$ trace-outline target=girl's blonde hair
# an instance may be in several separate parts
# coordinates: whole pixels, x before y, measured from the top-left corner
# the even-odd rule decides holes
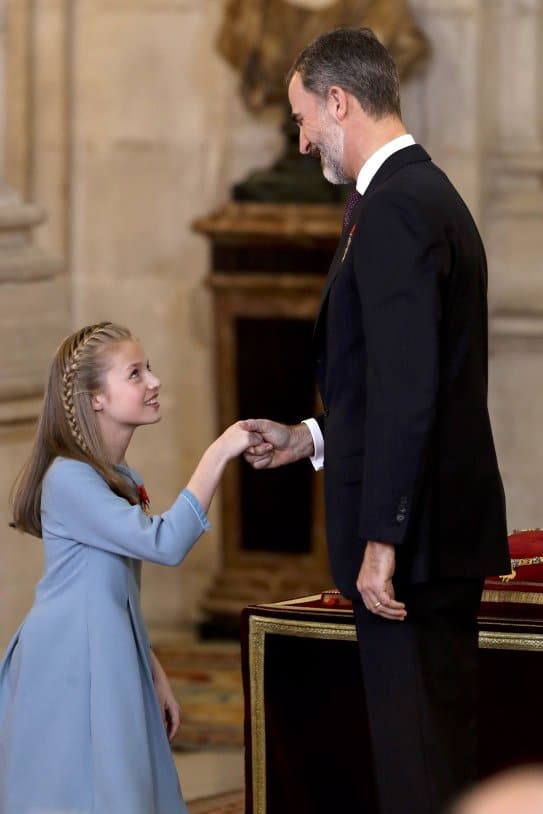
[[[113,349],[122,342],[135,340],[129,330],[111,322],[103,322],[85,327],[63,340],[56,352],[50,368],[43,405],[32,452],[15,483],[12,491],[13,526],[41,538],[41,498],[43,478],[53,460],[59,455],[88,463],[103,477],[113,491],[133,504],[140,502],[136,491],[107,459],[96,413],[91,402],[93,394],[103,391],[106,374],[110,366],[110,356]]]

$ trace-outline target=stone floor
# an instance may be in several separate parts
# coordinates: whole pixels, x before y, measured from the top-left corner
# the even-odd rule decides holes
[[[187,802],[221,793],[242,789],[244,784],[243,750],[230,750],[226,751],[208,751],[184,753],[180,752],[173,753],[179,776],[184,799]]]
[[[173,755],[179,776],[184,799],[188,802],[222,793],[238,790],[244,788],[244,754],[243,749],[229,749],[186,752],[173,751]],[[162,643],[185,641],[189,644],[195,640],[194,630],[190,627],[173,629],[169,628],[153,627],[150,631],[151,642]],[[183,699],[178,699],[181,704]]]

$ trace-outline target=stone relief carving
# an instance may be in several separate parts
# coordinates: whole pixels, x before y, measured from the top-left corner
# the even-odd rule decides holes
[[[402,77],[406,76],[428,53],[428,40],[416,24],[406,0],[336,0],[326,7],[316,10],[291,4],[285,0],[229,0],[217,43],[219,51],[230,64],[240,71],[242,77],[241,92],[249,110],[258,111],[268,104],[285,101],[284,77],[295,58],[305,45],[325,31],[338,27],[369,26],[392,53]]]
[[[272,104],[286,104],[285,76],[296,56],[306,44],[325,31],[342,26],[369,26],[392,53],[403,78],[429,53],[428,40],[417,25],[405,0],[336,0],[317,10],[282,0],[229,0],[217,42],[219,53],[241,73],[241,94],[249,110],[257,113]],[[305,202],[323,202],[341,199],[342,192],[322,179],[320,168],[310,159],[298,155],[297,131],[287,118],[283,127],[286,137],[286,152],[271,169],[253,173],[246,181],[233,188],[234,198],[246,200]]]

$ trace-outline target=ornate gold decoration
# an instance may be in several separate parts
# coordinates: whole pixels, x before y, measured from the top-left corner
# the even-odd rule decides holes
[[[504,583],[512,582],[516,578],[517,574],[516,570],[519,566],[523,566],[535,564],[543,564],[543,556],[536,556],[529,558],[511,558],[511,572],[506,575],[500,575],[499,579]],[[519,534],[535,531],[541,531],[541,529],[537,527],[538,528],[522,529],[515,529],[507,536],[510,537]]]
[[[484,589],[482,596],[482,602],[522,604],[530,604],[539,605],[543,604],[543,592],[537,592],[500,590]]]
[[[530,634],[510,632],[490,631],[479,631],[479,649],[486,649],[543,652],[543,634]]]
[[[503,582],[506,583],[513,581],[517,575],[516,569],[521,566],[526,566],[536,564],[543,564],[543,556],[535,556],[530,558],[514,559],[511,560],[511,570],[510,574],[504,575],[500,575],[499,579]]]
[[[249,628],[249,656],[250,696],[252,731],[253,803],[253,814],[266,814],[266,741],[264,695],[264,673],[265,639],[267,634],[350,641],[356,641],[356,632],[354,624],[327,623],[314,621],[282,620],[254,615],[250,617]]]

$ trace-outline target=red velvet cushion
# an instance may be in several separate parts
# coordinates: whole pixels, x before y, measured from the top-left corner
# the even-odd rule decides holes
[[[483,597],[483,602],[506,602],[543,604],[543,530],[536,529],[521,531],[515,531],[508,537],[511,560],[511,573],[489,577],[485,582]]]

